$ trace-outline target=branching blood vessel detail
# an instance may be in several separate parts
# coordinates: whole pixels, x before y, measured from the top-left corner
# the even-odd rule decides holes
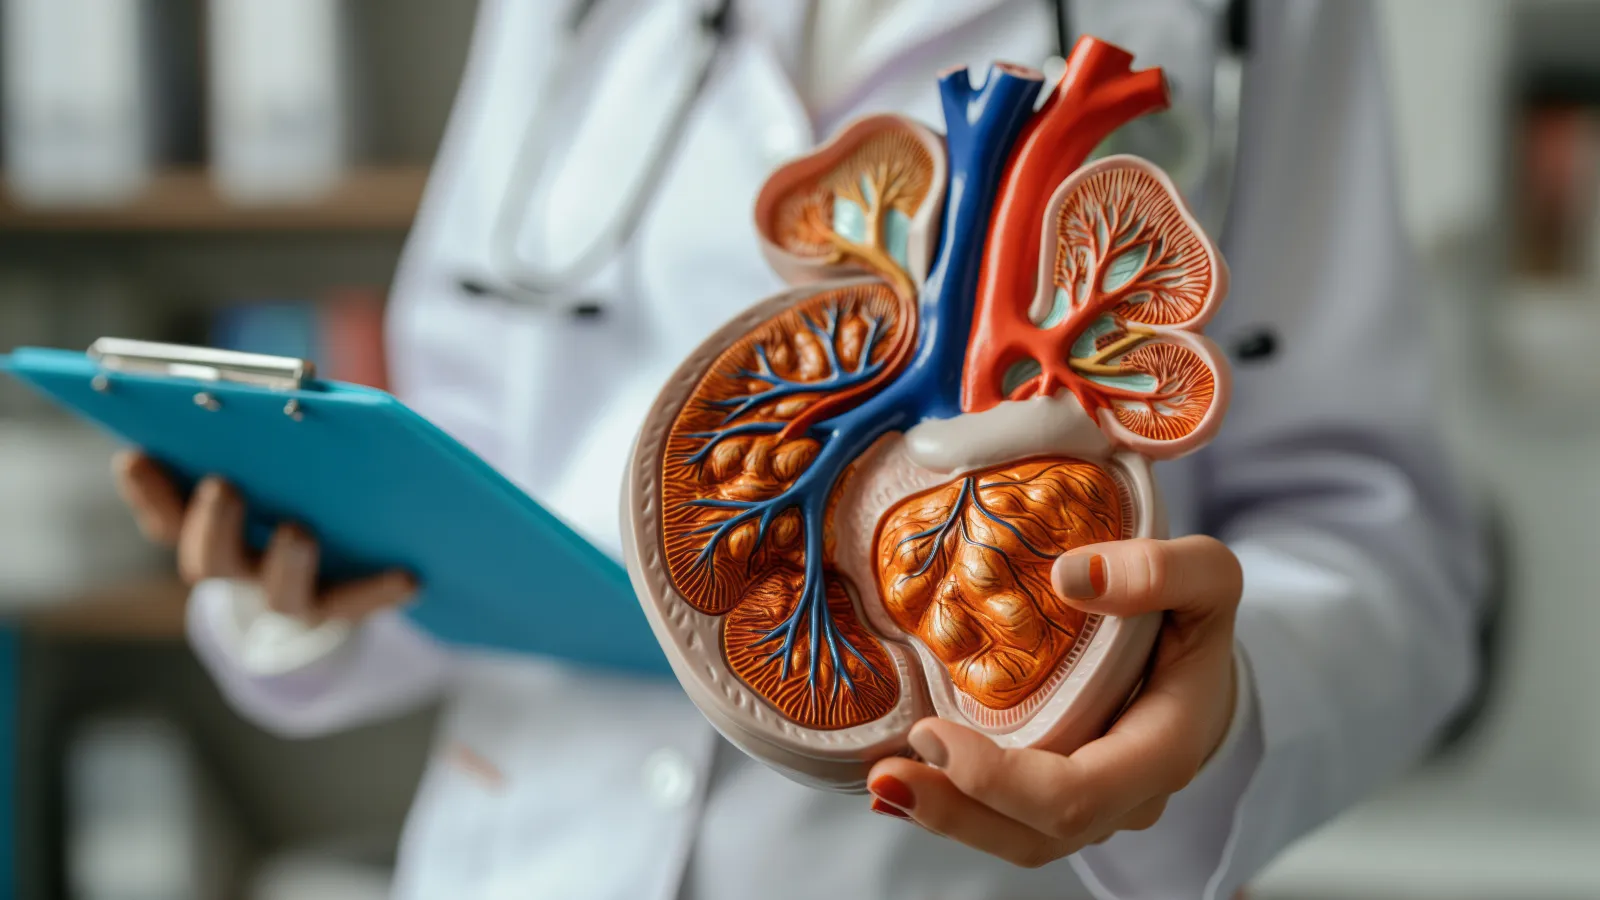
[[[1075,546],[1116,539],[1124,534],[1119,486],[1106,471],[1090,463],[1068,460],[1035,460],[976,472],[907,500],[882,521],[877,542],[880,597],[897,624],[922,640],[947,667],[958,689],[989,709],[1011,709],[1031,697],[1091,625],[1086,615],[1061,601],[1051,586],[1050,569],[1056,557]]]
[[[1037,283],[1021,293],[1007,278],[985,277],[978,295],[978,309],[965,367],[964,410],[981,412],[1006,399],[1019,400],[1068,388],[1091,415],[1107,414],[1121,442],[1155,458],[1177,455],[1207,438],[1220,417],[1217,382],[1226,370],[1211,345],[1196,335],[1225,289],[1225,267],[1178,201],[1166,177],[1145,162],[1087,166],[1065,182],[1044,214],[1054,226],[1044,237],[1051,249]],[[991,231],[991,247],[1016,245],[998,218]]]
[[[758,307],[715,334],[669,384],[642,432],[626,498],[630,564],[643,603],[690,695],[734,742],[796,776],[849,788],[872,758],[897,750],[911,721],[923,714],[955,715],[1013,741],[1054,746],[1084,730],[1031,720],[1075,714],[1065,679],[1077,664],[1117,672],[1124,697],[1136,667],[1101,657],[1147,652],[1151,631],[1102,624],[1062,603],[1048,585],[1054,557],[1077,546],[1152,532],[1155,506],[1141,459],[1172,456],[1197,446],[1219,423],[1228,384],[1220,355],[1198,332],[1226,287],[1225,267],[1160,170],[1128,157],[1082,165],[1091,149],[1120,125],[1167,102],[1159,71],[1131,72],[1129,54],[1087,37],[1076,48],[1060,87],[1036,114],[1039,73],[998,64],[978,90],[960,69],[939,83],[948,133],[943,137],[896,115],[861,119],[818,151],[775,172],[757,203],[756,218],[770,262],[798,289]],[[1054,419],[1064,440],[1005,453],[1023,403],[1029,415]]]
[[[708,400],[714,410],[732,404],[732,410],[716,428],[673,431],[701,445],[663,458],[663,481],[672,486],[679,468],[705,463],[698,455],[736,438],[749,438],[768,453],[798,453],[790,445],[807,440],[810,460],[791,482],[744,495],[691,497],[663,509],[668,565],[676,572],[675,585],[687,599],[696,595],[699,572],[715,585],[718,566],[758,571],[752,564],[736,562],[736,535],[749,534],[764,549],[780,517],[798,518],[800,548],[784,562],[763,558],[772,565],[800,568],[799,588],[782,622],[754,639],[754,646],[766,649],[761,695],[771,703],[778,694],[796,699],[778,708],[787,716],[813,728],[860,724],[865,718],[816,715],[841,697],[867,717],[874,707],[853,701],[864,686],[894,677],[871,663],[871,651],[851,639],[828,600],[824,509],[845,468],[883,434],[915,424],[949,372],[945,362],[953,345],[958,353],[971,310],[960,288],[975,280],[980,253],[967,249],[983,231],[1003,154],[1029,111],[1040,85],[1037,77],[1003,70],[976,93],[961,70],[940,84],[948,113],[951,181],[964,186],[945,211],[943,254],[923,289],[918,320],[897,327],[917,334],[917,352],[899,376],[876,393],[812,426],[804,438],[778,445],[787,422],[761,420],[779,415],[772,390],[799,391],[794,379],[770,386],[761,367],[765,345],[756,346],[756,369],[742,368],[733,375],[748,382],[745,393]],[[838,337],[828,325],[843,309],[845,287],[817,295],[818,317],[801,314],[801,321],[785,330],[797,348],[817,343],[827,370],[798,382],[821,394],[832,379],[850,380],[840,370]],[[713,368],[679,420],[694,421],[721,380]],[[968,105],[984,111],[975,123],[968,124]],[[883,324],[858,318],[874,337]],[[789,685],[794,679],[804,680],[803,691]],[[768,414],[740,420],[759,409]],[[695,480],[679,477],[679,484],[695,485]],[[707,522],[690,513],[709,513]],[[793,238],[776,242],[794,247]],[[857,384],[835,387],[842,393]],[[811,400],[821,406],[830,397]]]

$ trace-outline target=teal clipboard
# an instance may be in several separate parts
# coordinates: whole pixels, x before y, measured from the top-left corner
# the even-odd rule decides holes
[[[280,522],[293,521],[309,529],[322,544],[323,572],[332,581],[400,567],[418,577],[422,592],[406,612],[425,630],[446,643],[553,657],[600,668],[665,675],[671,671],[636,599],[625,568],[579,535],[470,451],[385,391],[315,379],[311,364],[294,359],[104,338],[87,353],[23,347],[0,359],[0,367],[48,398],[164,463],[186,490],[206,474],[220,475],[239,490],[251,511],[246,540],[259,549]],[[597,490],[596,502],[616,502],[606,490]]]

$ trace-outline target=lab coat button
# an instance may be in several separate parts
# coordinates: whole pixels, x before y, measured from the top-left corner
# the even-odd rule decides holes
[[[644,790],[654,804],[663,809],[675,809],[684,806],[692,796],[696,777],[689,760],[680,752],[672,748],[661,748],[652,753],[644,762],[642,774]]]

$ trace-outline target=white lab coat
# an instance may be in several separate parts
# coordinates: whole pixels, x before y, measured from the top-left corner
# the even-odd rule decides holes
[[[445,698],[443,731],[405,831],[396,893],[407,898],[694,898],[1174,898],[1227,897],[1279,850],[1415,758],[1470,684],[1477,581],[1473,536],[1427,426],[1432,401],[1394,181],[1394,158],[1373,15],[1367,2],[1257,0],[1231,219],[1223,236],[1234,288],[1211,332],[1225,343],[1259,325],[1278,334],[1277,356],[1236,366],[1234,402],[1221,436],[1199,455],[1159,468],[1175,534],[1207,530],[1231,542],[1247,572],[1237,643],[1243,665],[1239,711],[1224,747],[1151,831],[1124,834],[1058,864],[1024,871],[867,810],[865,799],[803,789],[747,759],[719,739],[675,684],[596,677],[540,661],[442,649],[388,613],[346,635],[297,632],[263,617],[245,586],[214,581],[197,590],[190,614],[192,641],[233,702],[262,725],[291,734],[320,733]],[[851,89],[810,110],[797,87],[804,3],[751,0],[634,241],[588,289],[609,304],[597,321],[540,313],[466,296],[456,286],[462,274],[492,274],[485,248],[562,3],[486,0],[458,103],[396,284],[389,332],[398,393],[612,552],[619,546],[615,496],[635,430],[664,376],[718,323],[781,286],[760,258],[749,210],[767,173],[857,111],[904,110],[938,127],[935,73],[953,64],[1042,59],[1055,49],[1050,9],[1038,0],[917,0],[895,4],[896,22],[861,42]],[[550,201],[561,235],[583,233],[618,145],[637,140],[663,99],[648,77],[681,42],[676,16],[607,0],[605,46],[627,46],[620,63],[596,52],[597,66],[617,73],[614,117],[601,117]],[[1200,0],[1105,0],[1078,3],[1078,27],[1146,52],[1140,62],[1164,64],[1181,91],[1208,96],[1211,67]]]

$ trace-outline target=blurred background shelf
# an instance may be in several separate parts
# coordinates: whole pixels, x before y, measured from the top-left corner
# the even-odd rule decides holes
[[[79,233],[86,231],[160,232],[167,231],[240,231],[407,230],[413,220],[426,182],[427,168],[419,165],[353,168],[335,188],[311,203],[245,207],[230,202],[217,191],[208,172],[202,168],[169,170],[155,175],[146,189],[129,203],[101,208],[37,208],[19,204],[8,190],[0,194],[0,231]]]
[[[0,194],[0,354],[18,345],[81,348],[106,334],[313,358],[328,377],[382,387],[386,372],[382,341],[382,311],[458,86],[476,13],[473,0],[164,0],[130,3],[0,0],[8,13],[0,43],[31,48],[26,79],[15,68],[23,53],[3,52]],[[257,876],[302,853],[355,843],[387,861],[431,745],[432,710],[335,736],[289,740],[265,732],[236,715],[183,638],[187,589],[173,575],[171,557],[141,540],[106,475],[113,442],[77,425],[0,378],[0,900],[153,897],[175,900],[258,897]],[[95,800],[80,760],[125,767],[140,759],[184,775],[185,788],[163,799],[153,781],[128,834],[166,834],[175,842],[152,862],[185,872],[186,860],[212,859],[184,799],[212,795],[246,840],[228,891],[173,884],[140,891],[124,870],[83,855],[75,838],[100,822],[80,800]],[[238,203],[241,195],[274,199],[272,205]]]
[[[111,586],[59,604],[41,608],[23,615],[20,623],[28,634],[54,638],[141,641],[181,641],[184,634],[185,603],[189,589],[172,577],[155,577]]]

